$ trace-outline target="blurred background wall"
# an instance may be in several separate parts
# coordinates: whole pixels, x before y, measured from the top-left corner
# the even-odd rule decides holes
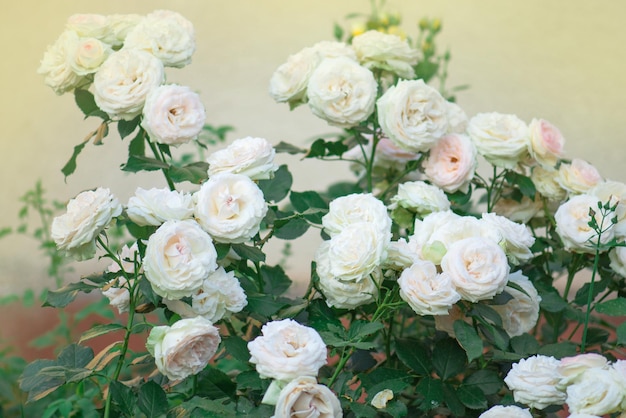
[[[197,31],[197,48],[192,65],[180,70],[168,69],[168,81],[190,86],[200,92],[208,113],[208,123],[233,125],[237,130],[229,136],[230,140],[246,136],[262,136],[274,143],[285,141],[306,146],[307,139],[333,130],[303,107],[290,112],[287,106],[274,103],[267,93],[268,81],[274,70],[291,54],[318,41],[332,39],[333,23],[348,24],[345,16],[352,12],[370,12],[370,2],[363,0],[323,0],[311,1],[263,0],[112,0],[102,1],[66,0],[44,1],[36,0],[4,1],[0,19],[0,36],[4,39],[0,69],[0,140],[2,145],[0,227],[17,227],[18,199],[41,178],[48,197],[64,201],[85,189],[108,186],[125,204],[138,185],[166,187],[159,173],[125,175],[116,168],[125,161],[127,144],[112,134],[101,147],[87,146],[79,158],[77,171],[65,182],[60,171],[73,149],[97,124],[97,120],[84,120],[71,95],[56,96],[36,72],[46,47],[58,37],[68,16],[75,13],[145,13],[162,8],[176,10],[192,21]],[[411,36],[417,35],[417,23],[421,17],[441,18],[444,26],[437,46],[452,51],[448,85],[470,84],[470,89],[457,94],[457,100],[470,117],[479,112],[495,111],[516,114],[528,122],[534,117],[543,117],[559,127],[566,138],[567,157],[582,157],[598,167],[605,177],[626,182],[624,141],[626,101],[626,59],[624,55],[626,2],[603,0],[592,2],[582,0],[558,1],[527,0],[522,2],[437,0],[388,0],[387,10],[403,14],[403,29]],[[0,296],[53,285],[46,275],[46,265],[33,239],[15,234],[0,239]],[[350,174],[344,165],[329,165],[320,170],[319,163],[303,162],[289,167],[295,175],[294,190],[316,189]],[[318,241],[315,232],[293,246],[294,258],[287,267],[294,277],[308,278],[310,261]],[[77,264],[71,282],[99,267],[89,262]]]

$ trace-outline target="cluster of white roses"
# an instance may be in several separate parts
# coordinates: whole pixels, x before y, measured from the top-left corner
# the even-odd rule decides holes
[[[572,417],[577,416],[585,416],[598,417],[617,412],[623,412],[626,408],[626,360],[619,360],[610,364],[604,356],[593,353],[588,353],[565,358],[558,360],[552,357],[537,355],[521,360],[513,366],[505,378],[505,382],[512,391],[515,401],[533,408],[543,409],[551,405],[560,405],[567,404]]]

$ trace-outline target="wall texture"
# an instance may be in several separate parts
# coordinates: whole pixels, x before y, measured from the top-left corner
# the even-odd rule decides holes
[[[58,98],[35,72],[43,53],[62,31],[66,18],[73,13],[146,13],[159,8],[174,9],[193,21],[197,32],[197,48],[193,64],[182,70],[169,70],[168,80],[191,86],[201,93],[211,124],[233,124],[237,129],[230,139],[251,135],[264,137],[274,143],[282,140],[303,145],[310,137],[332,130],[303,107],[290,113],[286,105],[275,104],[267,93],[268,80],[276,67],[301,48],[332,37],[333,22],[346,23],[344,16],[353,11],[368,12],[370,3],[362,0],[320,0],[316,1],[258,0],[131,0],[87,1],[82,0],[22,1],[5,2],[0,19],[0,36],[5,39],[0,75],[0,139],[2,143],[0,226],[17,226],[18,198],[40,178],[50,197],[66,201],[82,190],[100,186],[109,187],[125,203],[138,185],[165,187],[158,174],[127,176],[115,168],[124,161],[126,144],[111,135],[101,147],[88,146],[79,158],[78,171],[65,182],[60,170],[73,149],[94,126],[94,121],[84,121],[70,94]],[[449,85],[468,84],[472,87],[458,95],[458,102],[470,116],[487,111],[514,113],[526,121],[542,116],[559,127],[567,139],[567,157],[583,157],[598,167],[607,178],[626,181],[623,165],[626,155],[621,147],[624,133],[623,114],[626,107],[626,64],[623,47],[626,42],[623,19],[626,14],[626,2],[571,0],[563,3],[528,0],[523,2],[436,0],[409,1],[388,0],[388,10],[402,12],[404,30],[411,35],[417,34],[417,21],[424,16],[442,18],[443,28],[439,45],[452,51]],[[0,239],[0,295],[51,285],[35,242],[27,237],[13,235]],[[295,175],[295,189],[320,188],[331,181],[350,175],[346,167],[331,165],[311,175],[312,165],[304,162],[292,167]],[[293,247],[297,256],[289,267],[294,276],[306,277],[317,240],[313,234]],[[77,264],[75,276],[94,271],[95,262]]]

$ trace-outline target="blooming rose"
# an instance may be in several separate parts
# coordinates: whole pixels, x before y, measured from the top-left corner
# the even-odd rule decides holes
[[[525,292],[525,293],[511,287],[506,287],[506,292],[510,294],[513,298],[503,305],[493,305],[492,308],[497,311],[502,319],[502,326],[510,337],[519,336],[531,330],[536,325],[539,315],[539,311],[541,298],[530,280],[519,271],[509,274],[508,281],[519,285]]]
[[[559,175],[557,180],[562,187],[566,190],[573,193],[584,193],[602,181],[602,177],[599,172],[594,166],[583,160],[579,159],[573,159],[569,165],[564,163],[559,166]]]
[[[394,208],[398,206],[409,210],[423,216],[433,212],[446,211],[450,209],[450,203],[447,197],[443,191],[437,187],[428,184],[422,181],[416,181],[412,182],[404,182],[399,185],[397,194],[391,198],[392,205],[389,208]]]
[[[475,116],[470,120],[467,131],[469,136],[474,142],[479,153],[485,157],[489,162],[495,166],[511,169],[515,167],[524,157],[530,141],[528,127],[521,119],[514,115],[502,114],[493,112],[491,113],[482,113]]]
[[[448,123],[449,123],[448,129],[448,133],[453,134],[463,134],[466,132],[469,120],[464,110],[457,104],[453,102],[447,101],[446,103]]]
[[[220,173],[209,178],[195,195],[196,201],[195,216],[202,227],[218,242],[231,243],[241,243],[248,240],[258,233],[261,223],[267,212],[268,208],[261,190],[249,177],[240,174]]]
[[[108,45],[95,38],[82,38],[77,41],[69,58],[69,63],[72,69],[77,75],[82,76],[96,72],[101,65],[113,50]]]
[[[215,152],[210,155],[207,160],[209,164],[208,175],[210,177],[218,173],[226,172],[245,175],[249,177],[253,180],[271,179],[278,167],[274,162],[275,150],[268,140],[263,138],[253,137],[246,137],[234,141],[226,148]]]
[[[68,202],[66,213],[53,219],[51,227],[51,236],[60,251],[64,251],[79,261],[89,259],[95,255],[96,247],[96,238],[109,224],[113,218],[119,216],[122,211],[122,207],[118,200],[111,194],[109,189],[103,188],[97,188],[96,190],[82,192]]]
[[[595,212],[595,220],[603,232],[600,238],[600,244],[606,244],[614,237],[614,229],[612,224],[610,218],[602,218],[598,205],[598,198],[585,194],[581,194],[573,197],[559,207],[555,213],[556,231],[562,239],[564,247],[568,250],[579,252],[595,252],[594,246],[598,240],[597,232],[588,224],[591,221],[590,210]]]
[[[113,46],[121,46],[124,42],[129,32],[137,26],[145,17],[137,14],[114,14],[107,16],[107,23],[108,29],[104,39],[101,40]]]
[[[617,205],[614,212],[610,217],[617,217],[617,222],[614,226],[615,234],[616,238],[626,238],[626,184],[618,181],[606,180],[599,183],[595,186],[587,191],[587,194],[595,196],[604,204],[609,202],[611,206]]]
[[[309,417],[330,418],[339,418],[343,416],[341,406],[339,401],[335,394],[326,386],[318,383],[315,378],[306,376],[296,378],[289,383],[281,390],[276,406],[274,414],[272,418],[305,418]]]
[[[285,63],[281,64],[273,74],[270,80],[269,89],[270,96],[277,102],[289,102],[292,108],[302,103],[306,102],[306,90],[309,79],[321,59],[315,50],[311,47],[307,47],[293,55],[290,55]]]
[[[164,66],[181,68],[190,63],[195,49],[195,32],[191,22],[178,13],[166,10],[158,10],[149,14],[137,24],[135,28],[128,33],[124,43],[124,49],[142,50],[152,54],[160,60]]]
[[[325,120],[331,125],[347,128],[354,126],[368,118],[374,112],[377,89],[377,84],[371,71],[361,66],[354,61],[346,57],[324,59],[311,74],[307,86],[308,104],[315,115]]]
[[[616,247],[611,249],[609,253],[610,265],[611,269],[621,276],[626,278],[626,247]]]
[[[544,197],[553,201],[563,201],[567,196],[567,191],[561,187],[558,181],[559,171],[552,169],[547,169],[540,166],[534,166],[530,177],[538,192]]]
[[[73,31],[80,37],[89,38],[103,39],[109,30],[107,18],[106,16],[99,14],[73,14],[66,20],[66,29]]]
[[[74,89],[80,82],[83,79],[73,71],[68,58],[75,50],[78,41],[78,37],[76,33],[70,30],[65,30],[53,44],[49,46],[44,54],[37,72],[43,75],[45,84],[53,89],[56,94],[60,95]]]
[[[96,73],[94,79],[94,98],[98,107],[114,119],[131,120],[142,112],[146,97],[150,91],[158,86],[164,81],[165,75],[163,65],[159,60],[147,52],[136,50],[123,49],[111,54]]]
[[[516,265],[523,261],[531,259],[533,255],[530,248],[534,243],[535,239],[530,230],[526,225],[516,223],[503,216],[492,213],[483,213],[482,220],[499,232],[502,238],[500,244],[503,248],[510,262]]]
[[[375,30],[371,30],[356,36],[352,39],[352,46],[356,52],[357,57],[361,64],[369,69],[376,68],[391,72],[397,74],[400,78],[411,79],[415,77],[415,72],[412,66],[416,65],[419,55],[419,51],[410,47],[407,41],[396,35],[386,34]]]
[[[491,408],[480,415],[479,418],[531,418],[533,417],[529,410],[530,409],[523,409],[519,407],[513,405],[507,406],[496,405]]]
[[[221,341],[218,330],[211,322],[201,317],[197,317],[179,320],[171,326],[155,326],[151,331],[146,344],[147,349],[153,355],[157,369],[171,380],[180,380],[198,373],[204,369],[215,354]]]
[[[411,266],[416,262],[421,261],[415,249],[407,243],[406,238],[401,238],[396,241],[393,241],[388,244],[386,252],[387,256],[385,260],[383,260],[382,267],[386,269],[392,269],[401,271]]]
[[[506,285],[509,274],[509,267],[504,251],[495,243],[488,239],[480,237],[473,237],[460,240],[453,243],[441,260],[441,270],[449,275],[454,286],[463,299],[473,302],[491,298],[502,291]]]
[[[539,164],[545,168],[552,168],[556,166],[560,158],[563,156],[564,150],[563,151],[565,141],[560,131],[553,125],[547,121],[542,119],[533,119],[529,125],[530,140],[528,150],[530,154]]]
[[[150,282],[155,293],[165,298],[174,299],[190,296],[200,288],[207,277],[217,269],[217,254],[210,236],[193,220],[169,220],[161,225],[154,234],[150,236],[146,249],[144,261],[144,268],[146,277]]]
[[[595,353],[584,353],[569,357],[561,358],[558,371],[562,377],[559,383],[559,387],[563,389],[577,380],[583,372],[591,368],[599,368],[606,369],[610,366],[608,360],[602,355]]]
[[[371,194],[356,193],[337,198],[329,203],[329,212],[322,219],[322,223],[325,231],[331,236],[339,233],[346,227],[351,224],[361,222],[367,222],[373,224],[382,233],[391,237],[391,219],[388,214],[386,206],[378,199]]]
[[[108,298],[111,305],[117,308],[120,314],[129,310],[130,296],[126,280],[124,276],[120,276],[108,282],[103,288],[102,294]],[[124,245],[121,250],[120,261],[124,271],[128,274],[134,274],[135,270],[135,260],[139,263],[141,262],[136,241],[131,247]],[[107,272],[115,273],[123,270],[118,263],[114,262],[107,268]]]
[[[525,359],[523,359],[513,365],[504,380],[509,389],[513,391],[513,395],[516,402],[520,402],[533,408],[543,409],[551,405],[560,405],[564,403],[567,395],[556,387],[561,378],[558,372],[559,360],[552,357],[537,355]]]
[[[400,80],[396,85],[389,88],[377,102],[379,124],[386,135],[398,146],[412,152],[419,152],[426,151],[434,145],[440,138],[446,134],[448,129],[447,102],[437,90],[427,85],[421,80]]]
[[[477,163],[477,151],[473,143],[466,134],[448,134],[437,141],[434,146],[430,149],[430,153],[423,166],[424,172],[428,179],[435,185],[447,192],[452,193],[460,190],[465,192],[474,176]]]
[[[566,390],[567,394],[566,402],[571,412],[576,413],[583,413],[601,416],[615,412],[620,412],[623,410],[626,391],[626,379],[618,373],[615,369],[609,368],[589,368],[583,372],[574,383],[568,386]]]
[[[448,311],[461,297],[455,289],[448,275],[444,273],[438,274],[436,266],[432,263],[428,261],[419,261],[403,271],[398,280],[401,298],[407,302],[418,315],[446,315]]]
[[[179,220],[190,219],[193,215],[193,200],[191,195],[178,191],[174,191],[164,188],[162,189],[154,188],[146,190],[141,188],[137,188],[135,195],[129,199],[127,210],[127,214],[132,221],[141,226],[148,226],[146,225],[158,226],[168,220]]]
[[[189,87],[176,85],[162,85],[150,91],[146,98],[141,125],[154,142],[177,146],[195,139],[202,131],[206,118],[205,110],[198,94],[192,91]]]
[[[249,342],[247,346],[251,356],[250,361],[255,367],[261,378],[269,378],[286,381],[305,376],[315,377],[321,367],[327,363],[327,349],[320,335],[312,328],[302,325],[292,319],[284,319],[265,323],[261,330],[262,335]]]

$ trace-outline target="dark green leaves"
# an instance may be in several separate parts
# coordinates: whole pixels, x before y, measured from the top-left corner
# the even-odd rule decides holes
[[[601,303],[596,306],[596,311],[599,313],[611,316],[626,316],[626,298],[618,297],[618,298]]]
[[[158,384],[153,381],[149,381],[140,387],[137,404],[140,410],[149,417],[159,417],[167,413],[168,408],[168,404],[165,392]]]
[[[410,369],[419,375],[426,376],[430,374],[432,366],[430,359],[431,355],[427,348],[426,348],[416,340],[398,339],[396,341],[396,353],[399,359]]]
[[[465,351],[469,362],[481,356],[483,349],[483,344],[481,338],[473,327],[462,320],[458,320],[454,322],[454,332],[459,343]]]
[[[74,90],[75,102],[86,118],[92,116],[99,117],[105,120],[109,119],[108,115],[104,111],[100,110],[95,101],[93,94],[87,90],[81,89]]]
[[[433,350],[432,362],[435,369],[442,380],[446,380],[463,372],[466,365],[466,355],[464,350],[458,345],[457,341],[451,338],[446,338],[437,342]]]
[[[343,142],[339,141],[326,141],[320,138],[315,141],[311,146],[308,153],[306,154],[305,158],[316,158],[334,156],[340,156],[349,149]]]
[[[273,178],[268,180],[260,180],[258,183],[259,187],[263,192],[265,200],[269,202],[279,202],[287,196],[292,186],[293,178],[286,165],[281,165],[275,173]]]

